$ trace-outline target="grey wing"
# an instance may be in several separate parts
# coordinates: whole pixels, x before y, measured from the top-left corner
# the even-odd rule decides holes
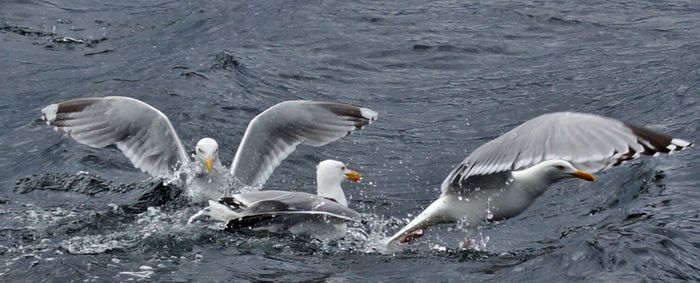
[[[262,214],[311,214],[326,215],[349,220],[359,218],[359,214],[351,209],[341,205],[335,201],[311,194],[300,192],[267,190],[237,194],[231,197],[246,207],[242,213],[247,215]]]
[[[348,104],[310,101],[286,101],[278,104],[266,110],[254,118],[249,125],[234,158],[231,168],[231,173],[239,185],[258,187],[263,185],[281,161],[294,151],[297,145],[304,144],[315,146],[322,146],[347,135],[353,131],[368,125],[377,118],[377,113],[373,110]]]
[[[235,194],[230,197],[226,197],[221,199],[229,198],[234,202],[239,204],[244,207],[249,207],[256,203],[268,200],[283,201],[292,197],[294,192],[289,191],[269,190],[263,190],[261,191],[255,191],[243,193]]]
[[[132,98],[112,96],[108,97],[80,98],[49,105],[42,109],[42,119],[55,130],[64,133],[78,142],[92,147],[99,148],[114,145],[123,152],[135,167],[156,177],[168,177],[178,165],[187,162],[188,158],[180,140],[167,117],[163,113],[143,102]]]
[[[624,161],[638,157],[640,154],[651,155],[658,153],[670,153],[691,146],[690,142],[672,137],[610,118],[591,114],[568,112],[559,112],[539,116],[528,121],[479,147],[451,172],[442,184],[442,191],[445,192],[458,187],[469,177],[523,169],[543,161],[553,159],[560,159],[568,161],[577,168],[595,172],[617,165]]]
[[[470,176],[461,182],[456,182],[447,184],[443,184],[442,193],[452,194],[466,198],[472,197],[472,193],[475,193],[481,191],[502,190],[507,188],[510,181],[512,181],[512,171],[506,171],[485,175],[476,175]]]

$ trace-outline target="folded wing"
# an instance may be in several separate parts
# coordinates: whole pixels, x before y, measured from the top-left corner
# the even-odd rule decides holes
[[[219,201],[233,209],[239,209],[240,216],[228,221],[226,230],[234,230],[246,227],[264,226],[273,224],[285,226],[291,226],[297,223],[305,223],[314,221],[335,219],[339,221],[358,221],[360,216],[357,212],[341,205],[335,201],[315,195],[300,192],[278,191],[269,190],[238,194],[231,197],[223,198]]]
[[[359,215],[357,212],[340,204],[336,200],[329,199],[312,194],[300,192],[272,190],[258,191],[238,194],[221,199],[228,205],[238,206],[246,215],[259,214],[309,214],[330,215],[338,218],[349,219],[358,219]]]
[[[42,118],[46,123],[57,131],[64,133],[78,142],[92,147],[99,148],[114,145],[123,152],[135,167],[155,177],[168,177],[181,164],[188,161],[188,157],[179,138],[167,117],[158,110],[143,102],[132,98],[112,96],[108,97],[80,98],[49,105],[42,109]]]

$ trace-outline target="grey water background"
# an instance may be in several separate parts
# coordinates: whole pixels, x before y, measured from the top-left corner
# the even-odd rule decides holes
[[[161,281],[400,281],[608,281],[700,281],[700,198],[697,147],[674,155],[640,159],[600,174],[598,183],[567,181],[553,186],[524,213],[512,219],[464,231],[446,226],[432,229],[415,244],[396,251],[382,251],[377,242],[397,230],[439,195],[439,184],[455,164],[481,144],[541,113],[570,110],[602,114],[699,142],[700,1],[264,1],[0,0],[0,230],[0,278],[3,282],[156,280]],[[204,135],[218,139],[225,164],[230,162],[249,120],[268,107],[285,100],[300,99],[349,102],[374,109],[381,114],[376,124],[322,148],[301,147],[275,171],[266,188],[314,192],[314,164],[327,157],[341,160],[364,173],[363,183],[343,185],[353,207],[367,219],[356,228],[362,236],[325,244],[308,238],[266,234],[226,233],[207,223],[184,224],[196,208],[177,202],[177,189],[163,186],[137,170],[116,149],[93,149],[57,135],[38,120],[42,106],[74,97],[124,95],[141,99],[168,115],[188,150]],[[484,247],[479,251],[457,249],[464,238],[477,239]]]

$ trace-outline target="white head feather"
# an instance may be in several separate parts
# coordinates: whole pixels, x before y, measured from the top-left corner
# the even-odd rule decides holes
[[[202,138],[197,144],[195,153],[197,160],[201,162],[209,174],[212,170],[213,166],[219,163],[218,158],[218,143],[214,139],[208,138]]]
[[[348,179],[356,182],[360,180],[361,176],[358,172],[348,169],[344,163],[333,160],[324,160],[318,164],[317,171],[317,194],[320,196],[333,199],[342,205],[347,206],[347,202],[342,189],[341,184],[344,179]]]

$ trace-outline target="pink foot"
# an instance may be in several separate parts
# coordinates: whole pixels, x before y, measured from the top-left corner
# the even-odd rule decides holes
[[[409,243],[419,238],[424,235],[424,231],[423,229],[420,229],[413,231],[399,238],[399,242],[402,243]]]

